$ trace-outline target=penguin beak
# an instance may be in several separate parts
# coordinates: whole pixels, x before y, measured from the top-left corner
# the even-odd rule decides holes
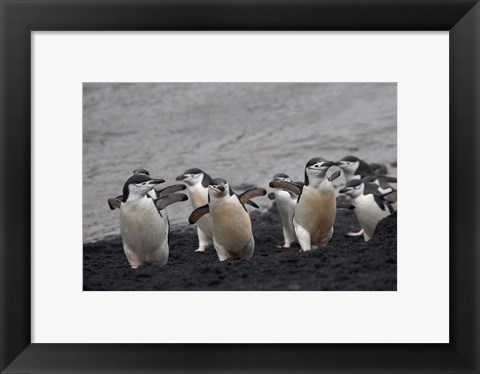
[[[324,167],[322,166],[327,166],[325,167],[329,168],[334,165],[335,165],[335,163],[331,161],[327,161],[323,162],[321,166]]]
[[[342,189],[338,191],[341,193],[345,193],[349,191],[349,188],[342,188]]]
[[[187,177],[184,175],[179,175],[181,176],[177,176],[176,179],[177,181],[181,181],[185,179]]]
[[[151,185],[157,185],[161,183],[163,183],[166,181],[163,179],[153,179],[148,182]]]
[[[335,166],[339,166],[343,165],[343,162],[341,161],[336,161],[338,162],[334,162],[333,165]]]

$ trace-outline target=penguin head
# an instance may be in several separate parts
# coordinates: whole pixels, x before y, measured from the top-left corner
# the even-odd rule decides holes
[[[344,172],[352,174],[358,169],[360,162],[360,161],[357,157],[353,156],[347,156],[334,163],[334,165],[340,167]]]
[[[176,178],[177,181],[182,181],[189,185],[193,186],[194,185],[200,183],[202,183],[203,187],[207,188],[212,178],[206,173],[200,169],[196,168],[192,168],[187,170],[181,175],[177,177]]]
[[[150,174],[146,169],[142,168],[138,168],[134,170],[133,169],[133,174],[143,174],[149,176]]]
[[[210,181],[208,188],[209,194],[209,198],[222,198],[229,195],[232,195],[233,193],[229,185],[225,179],[221,178],[215,178]]]
[[[320,157],[316,157],[308,161],[305,168],[305,183],[307,186],[312,178],[313,180],[324,179],[327,171],[334,163],[325,159]]]
[[[136,199],[144,197],[147,193],[157,185],[166,181],[162,179],[154,179],[147,175],[143,174],[133,174],[125,183],[123,189],[123,202],[131,201]]]
[[[284,173],[278,173],[273,176],[273,180],[276,181],[285,181],[290,182],[292,181],[288,175]]]
[[[363,194],[365,186],[362,180],[356,179],[355,179],[346,183],[346,185],[338,192],[343,193],[344,193],[350,197],[355,198]]]

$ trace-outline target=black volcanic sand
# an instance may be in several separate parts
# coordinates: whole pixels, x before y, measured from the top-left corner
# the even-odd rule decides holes
[[[252,291],[259,290],[397,290],[397,218],[396,213],[380,222],[373,238],[366,243],[362,237],[348,237],[345,233],[360,228],[352,211],[338,210],[334,236],[326,248],[303,253],[299,253],[300,247],[296,245],[289,249],[282,249],[275,247],[284,243],[278,214],[274,205],[267,213],[250,212],[256,245],[253,258],[247,260],[233,259],[220,262],[213,247],[208,247],[205,253],[196,253],[197,243],[196,229],[192,227],[172,228],[170,235],[170,256],[166,266],[143,266],[137,269],[131,269],[124,254],[120,236],[84,245],[84,290],[213,290],[233,291],[238,290]]]

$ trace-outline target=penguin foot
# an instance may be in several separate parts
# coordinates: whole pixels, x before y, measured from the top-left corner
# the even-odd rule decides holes
[[[287,249],[291,247],[291,243],[285,242],[285,244],[281,246],[279,245],[277,245],[277,248],[283,248]]]
[[[348,231],[347,236],[353,237],[362,236],[364,232],[364,230],[362,229],[358,230],[360,231],[354,232],[349,232]]]
[[[141,264],[141,262],[135,261],[130,261],[129,259],[129,264],[132,269],[137,269]]]
[[[205,252],[205,249],[207,249],[203,246],[201,246],[194,251],[197,252],[201,253]]]

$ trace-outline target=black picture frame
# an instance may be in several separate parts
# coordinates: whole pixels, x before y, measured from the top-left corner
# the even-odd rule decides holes
[[[0,206],[1,312],[0,369],[2,373],[55,373],[62,372],[103,373],[111,372],[256,373],[276,372],[289,373],[315,372],[480,373],[479,320],[479,196],[480,6],[477,0],[339,0],[333,1],[293,0],[174,1],[160,0],[77,1],[67,0],[0,0],[1,50]],[[114,30],[442,30],[449,31],[450,51],[450,206],[450,344],[209,344],[31,344],[31,219],[30,200],[31,160],[31,32],[38,30]]]

